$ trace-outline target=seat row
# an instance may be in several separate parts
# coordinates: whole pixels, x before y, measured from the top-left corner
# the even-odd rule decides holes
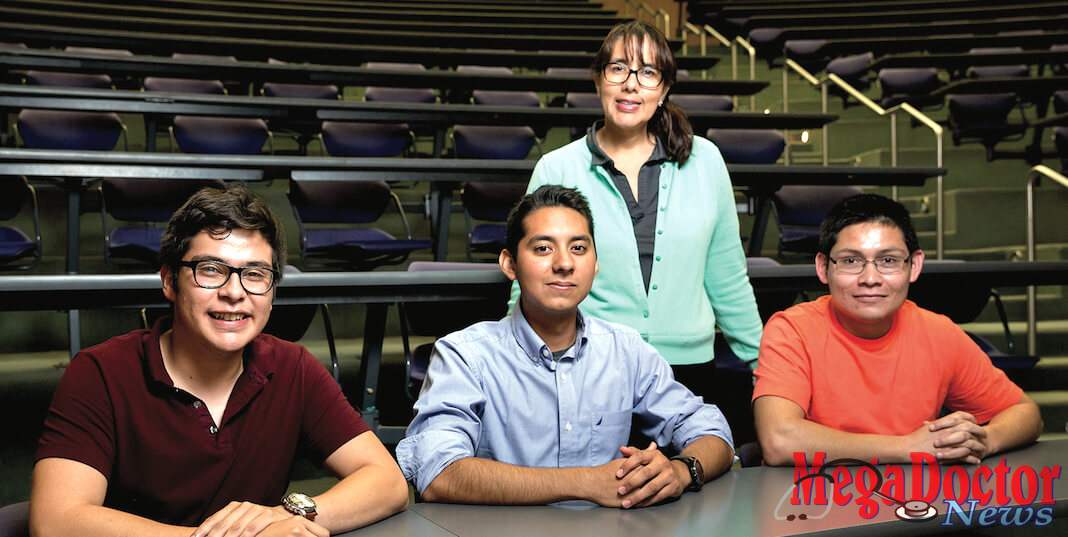
[[[295,138],[303,155],[309,142],[322,131],[325,150],[332,156],[398,156],[411,149],[412,131],[404,125],[328,124],[321,127],[318,122],[289,122],[277,125],[252,119],[200,120],[181,116],[168,121],[172,137],[182,151],[196,153],[257,153],[270,139],[268,127],[281,129]],[[71,134],[75,115],[25,111],[19,118],[20,130],[28,146],[98,149],[111,149],[123,131],[116,114],[96,115],[83,136],[67,135],[67,140],[55,141],[56,130],[47,124],[49,120],[63,125],[63,132]],[[458,126],[454,131],[456,156],[467,158],[525,158],[544,132],[536,136],[532,128]],[[32,85],[98,88],[113,88],[116,80],[108,75],[29,70],[22,79]],[[146,91],[210,94],[226,94],[228,89],[222,80],[199,80],[150,76],[140,86]],[[322,99],[337,99],[340,95],[338,86],[331,84],[318,85],[265,82],[260,91],[264,96]],[[441,100],[431,88],[399,88],[371,86],[364,93],[365,101],[433,103]],[[469,102],[486,105],[541,106],[539,97],[532,91],[504,91],[475,89],[466,97]],[[731,110],[734,99],[725,95],[678,95],[675,103],[688,110]],[[501,76],[512,75],[510,68],[494,66],[458,66],[457,72]],[[569,94],[565,102],[570,107],[601,107],[594,94]],[[394,70],[426,71],[424,66],[415,64],[371,62],[367,67]],[[236,58],[175,53],[174,58],[236,62]],[[589,76],[585,69],[550,68],[549,75]],[[130,56],[130,52],[68,47],[68,51]]]
[[[921,109],[948,108],[947,120],[955,146],[965,142],[978,142],[986,148],[988,160],[1006,157],[1023,158],[1033,165],[1039,164],[1044,156],[1052,156],[1043,152],[1040,132],[1035,134],[1035,142],[1023,153],[1011,153],[995,150],[1001,141],[1022,139],[1031,125],[1024,111],[1033,108],[1035,118],[1040,121],[1047,117],[1050,106],[1058,117],[1068,112],[1068,64],[1056,63],[1050,76],[1042,76],[1044,64],[1027,63],[995,64],[991,61],[971,66],[959,58],[947,59],[945,66],[890,66],[880,68],[873,78],[870,74],[869,66],[880,64],[870,53],[839,58],[826,65],[826,72],[834,74],[862,91],[876,84],[880,93],[878,102],[884,109],[906,103]],[[1053,126],[1056,154],[1061,160],[1063,169],[1068,170],[1068,118],[1046,122]],[[974,48],[969,55],[1020,58],[1028,54],[1020,47]],[[1052,46],[1052,51],[1064,53],[1068,58],[1068,44]],[[849,106],[850,98],[845,92],[839,92],[845,106]],[[899,60],[888,65],[901,65],[906,62]]]
[[[299,229],[301,259],[304,267],[333,266],[364,270],[405,261],[409,253],[431,247],[430,240],[414,238],[402,204],[386,182],[351,179],[338,180],[321,176],[290,178],[289,195]],[[219,186],[220,180],[172,179],[137,179],[112,177],[90,182],[99,194],[107,265],[116,266],[129,259],[149,268],[155,263],[162,228],[151,223],[165,223],[180,203],[194,191],[204,186]],[[485,260],[494,260],[504,243],[503,223],[510,209],[526,190],[523,182],[468,181],[461,193],[467,233],[467,258],[472,261],[481,254],[490,254]],[[858,187],[784,186],[774,194],[773,201],[780,229],[779,251],[813,252],[819,222],[827,208],[842,198],[860,192]],[[730,165],[773,164],[779,159],[786,145],[782,133],[772,129],[711,129],[706,133],[717,145]],[[12,229],[13,250],[0,256],[6,262],[34,256],[29,269],[41,258],[40,227],[33,188],[23,178],[7,177],[3,181],[9,206],[0,213],[0,219],[11,219],[26,202],[32,201],[35,241]],[[401,219],[391,224],[395,233],[403,227],[403,238],[397,239],[384,230],[365,227],[380,219],[392,205]]]

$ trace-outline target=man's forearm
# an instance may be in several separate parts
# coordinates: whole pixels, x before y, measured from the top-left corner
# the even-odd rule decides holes
[[[98,505],[79,505],[70,507],[60,512],[50,510],[46,513],[40,511],[31,517],[31,534],[40,537],[64,537],[72,535],[91,537],[95,536],[122,537],[135,537],[147,535],[166,537],[187,537],[193,533],[196,528],[165,525],[152,520]]]
[[[775,424],[767,429],[758,429],[764,461],[771,466],[788,466],[794,464],[793,453],[799,452],[811,455],[816,452],[825,452],[828,461],[844,457],[865,460],[876,458],[885,463],[901,463],[910,462],[909,453],[902,436],[854,433],[837,430],[803,419]]]
[[[590,468],[533,468],[517,466],[481,458],[467,457],[454,462],[444,469],[424,490],[423,497],[426,501],[456,503],[513,505],[539,505],[568,500],[581,499],[593,501],[603,505],[611,499],[615,478],[612,472],[604,470],[605,466]]]
[[[733,462],[733,449],[722,439],[715,436],[706,436],[696,439],[682,450],[681,454],[695,457],[700,461],[703,471],[703,481],[707,482],[729,470]]]
[[[401,511],[406,507],[408,499],[407,485],[397,466],[369,465],[354,472],[327,491],[315,498],[319,512],[314,521],[330,530],[331,534],[341,533],[373,523]]]
[[[999,452],[1032,442],[1042,433],[1043,423],[1038,407],[1028,396],[1024,395],[1020,402],[999,413],[984,427],[988,434],[988,445],[991,454]]]

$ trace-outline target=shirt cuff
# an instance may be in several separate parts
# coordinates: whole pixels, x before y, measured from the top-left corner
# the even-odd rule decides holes
[[[406,479],[412,482],[421,495],[432,481],[448,466],[459,459],[474,456],[470,443],[470,438],[464,433],[452,431],[428,430],[413,436],[406,437],[397,445],[396,454],[398,463]]]

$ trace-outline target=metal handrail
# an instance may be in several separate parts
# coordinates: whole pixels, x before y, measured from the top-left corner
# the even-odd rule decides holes
[[[733,79],[737,80],[737,45],[746,49],[749,59],[749,68],[750,66],[749,80],[756,80],[756,49],[747,40],[740,36],[736,36],[735,40],[732,43],[732,75]],[[750,95],[750,111],[756,112],[756,94]]]
[[[658,18],[662,17],[663,22],[662,27],[665,36],[670,35],[670,16],[664,9],[658,9],[654,10],[649,6],[643,2],[635,3],[631,0],[624,0],[624,17],[630,17],[630,9],[632,5],[635,7],[635,20],[639,21],[643,20],[643,13],[647,13],[652,16],[654,25],[656,24]]]
[[[1038,165],[1031,168],[1027,174],[1026,195],[1026,211],[1027,249],[1028,261],[1035,261],[1036,255],[1034,190],[1043,176],[1068,189],[1068,178],[1061,174],[1043,165]],[[1028,354],[1034,356],[1037,352],[1037,339],[1036,290],[1034,285],[1027,286],[1027,342]]]
[[[786,59],[786,67],[783,71],[783,111],[788,113],[788,76],[791,69],[799,74],[812,85],[820,87],[822,100],[822,111],[825,115],[828,111],[829,83],[838,86],[879,116],[890,116],[891,134],[891,166],[898,167],[897,114],[899,110],[905,112],[931,130],[935,137],[936,145],[936,167],[943,168],[943,127],[908,103],[904,103],[885,109],[835,74],[831,73],[822,79],[817,78],[792,59]],[[939,174],[936,178],[936,259],[944,259],[944,176]],[[824,165],[829,164],[828,126],[823,125],[823,161]],[[893,190],[893,197],[897,199],[897,186]],[[788,150],[785,158],[789,157]]]
[[[684,55],[689,55],[688,34],[691,33],[700,37],[701,56],[707,55],[707,36],[711,36],[724,46],[731,46],[731,41],[706,23],[703,27],[699,27],[688,21],[681,21],[680,35],[683,42],[682,50]]]
[[[701,56],[705,56],[707,53],[707,42],[706,35],[702,29],[688,21],[681,21],[680,36],[683,42],[682,49],[682,55],[689,55],[688,33],[692,33],[700,37],[700,52]]]
[[[653,14],[654,18],[654,24],[658,15],[662,17],[662,21],[663,29],[665,35],[670,35],[670,14],[665,10],[661,9],[657,9]]]

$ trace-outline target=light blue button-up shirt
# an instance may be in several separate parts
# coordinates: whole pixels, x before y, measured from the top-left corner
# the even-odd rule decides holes
[[[714,435],[733,447],[731,432],[723,414],[674,380],[669,364],[632,329],[579,314],[576,342],[558,361],[516,308],[511,315],[497,322],[483,322],[440,339],[436,343],[413,420],[395,452],[405,477],[422,493],[444,468],[459,459],[473,456],[526,467],[594,467],[620,457],[619,447],[627,445],[633,416],[641,421],[643,433],[663,447],[670,443],[679,451],[701,436]]]

